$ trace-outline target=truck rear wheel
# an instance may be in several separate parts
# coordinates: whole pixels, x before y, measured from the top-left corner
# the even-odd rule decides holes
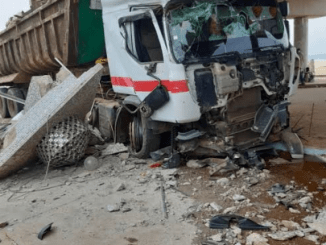
[[[12,118],[18,114],[19,112],[23,110],[24,106],[24,105],[19,103],[15,101],[9,100],[7,100],[7,104],[9,113]],[[22,91],[18,88],[10,88],[7,93],[10,95],[12,95],[19,98],[24,99],[24,96]]]
[[[6,99],[2,97],[0,97],[0,114],[2,118],[6,118],[10,117],[9,112],[7,106],[7,99]],[[7,93],[8,89],[6,88],[0,88],[0,92],[5,93]]]
[[[149,153],[158,150],[160,146],[160,135],[158,134],[153,134],[153,130],[148,128],[148,119],[143,116],[139,112],[134,115],[133,119],[129,125],[130,146],[129,150],[132,156],[139,158],[147,158],[149,157]]]

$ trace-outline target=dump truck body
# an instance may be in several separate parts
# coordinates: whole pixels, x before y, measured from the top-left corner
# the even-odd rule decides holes
[[[73,1],[75,0],[50,0],[45,4],[31,11],[13,25],[0,33],[0,81],[2,84],[11,82],[20,83],[28,83],[32,75],[43,75],[58,71],[60,66],[55,60],[57,57],[66,67],[77,67],[92,62],[103,55],[104,45],[104,39],[102,19],[102,11],[90,9],[90,2],[87,0]]]

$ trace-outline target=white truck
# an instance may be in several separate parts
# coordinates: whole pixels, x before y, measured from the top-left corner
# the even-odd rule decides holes
[[[180,153],[199,156],[228,156],[230,160],[243,164],[262,165],[257,152],[265,148],[266,144],[282,139],[286,141],[293,157],[302,157],[302,144],[296,135],[292,135],[289,129],[289,97],[295,93],[299,83],[300,59],[295,48],[289,43],[289,24],[285,18],[288,13],[288,3],[271,0],[130,0],[102,0],[102,9],[103,27],[92,26],[92,28],[104,28],[106,53],[110,72],[110,89],[107,94],[109,98],[101,99],[94,108],[91,123],[98,126],[104,135],[118,142],[130,143],[130,153],[139,158],[148,157],[150,153],[170,145],[170,159],[166,166],[171,167],[178,165]]]

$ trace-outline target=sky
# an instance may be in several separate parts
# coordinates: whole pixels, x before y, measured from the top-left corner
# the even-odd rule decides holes
[[[326,17],[321,18],[311,19],[309,21],[309,39],[308,37],[309,42],[308,51],[309,55],[326,54]],[[0,0],[0,31],[5,30],[5,25],[8,19],[12,16],[21,11],[27,11],[29,8],[29,0]],[[293,44],[293,21],[290,21],[291,29],[291,39]]]

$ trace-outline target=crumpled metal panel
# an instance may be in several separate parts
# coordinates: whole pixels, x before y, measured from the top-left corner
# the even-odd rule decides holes
[[[7,147],[0,152],[0,178],[3,178],[25,166],[30,161],[36,158],[36,146],[42,139],[47,132],[56,124],[62,121],[69,116],[74,116],[83,121],[86,114],[90,109],[94,100],[96,94],[96,90],[102,73],[103,66],[98,64],[86,72],[78,79],[72,75],[68,76],[62,83],[51,90],[34,105],[8,132],[8,137],[12,135],[12,139],[7,139]],[[8,143],[9,140],[13,141]]]

